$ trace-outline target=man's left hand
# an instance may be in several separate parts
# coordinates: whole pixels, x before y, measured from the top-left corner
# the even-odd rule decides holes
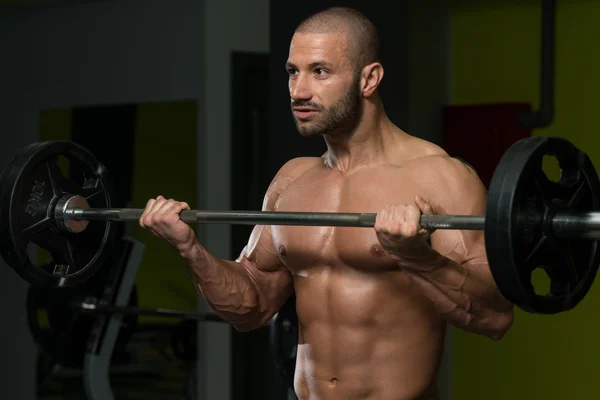
[[[379,241],[383,248],[395,258],[399,260],[416,260],[428,256],[432,250],[428,243],[431,232],[425,229],[420,226],[420,218],[422,214],[433,214],[431,205],[419,196],[415,196],[415,204],[403,205],[405,204],[398,204],[387,206],[377,214],[376,221],[374,227]]]

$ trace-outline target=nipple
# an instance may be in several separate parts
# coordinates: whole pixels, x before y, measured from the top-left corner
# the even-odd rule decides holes
[[[280,257],[285,257],[287,253],[287,249],[285,245],[279,245],[277,249],[277,252]]]
[[[381,258],[385,256],[386,254],[386,252],[381,245],[377,244],[375,244],[370,247],[370,253],[376,258]]]

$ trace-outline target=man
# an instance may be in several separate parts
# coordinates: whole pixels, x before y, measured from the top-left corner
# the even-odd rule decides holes
[[[139,223],[174,246],[188,264],[194,283],[214,311],[241,331],[253,330],[268,322],[295,290],[299,329],[295,389],[298,399],[437,399],[436,374],[442,354],[446,323],[497,340],[505,334],[513,322],[513,306],[500,295],[488,268],[482,231],[439,230],[432,233],[419,228],[420,214],[483,214],[486,195],[484,186],[473,171],[435,145],[405,133],[388,119],[377,90],[384,74],[378,55],[379,43],[375,26],[361,14],[348,8],[332,8],[316,14],[301,23],[292,37],[287,64],[292,111],[298,130],[304,136],[322,135],[328,150],[321,158],[303,157],[290,160],[277,173],[264,196],[264,211],[377,212],[375,229],[346,227],[256,226],[237,261],[219,259],[207,252],[197,240],[193,229],[177,217],[189,204],[159,197],[149,201]]]

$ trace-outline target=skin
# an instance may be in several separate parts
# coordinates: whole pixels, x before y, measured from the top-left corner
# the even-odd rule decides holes
[[[383,66],[375,62],[358,69],[350,56],[352,49],[343,33],[296,33],[292,39],[287,66],[292,110],[299,133],[305,136],[322,135],[329,150],[321,157],[299,157],[286,162],[274,178],[264,197],[263,211],[356,212],[377,213],[375,228],[279,226],[256,226],[238,260],[217,259],[198,242],[192,229],[180,220],[178,214],[190,205],[160,196],[149,201],[139,223],[170,244],[183,256],[196,286],[213,310],[241,331],[251,331],[268,322],[295,290],[299,327],[299,341],[294,389],[299,399],[368,399],[379,400],[438,399],[436,380],[447,324],[496,340],[501,339],[513,323],[513,306],[498,293],[487,263],[482,231],[439,230],[431,233],[419,227],[420,214],[485,214],[486,191],[476,173],[435,145],[405,133],[388,119],[376,89],[383,78]]]

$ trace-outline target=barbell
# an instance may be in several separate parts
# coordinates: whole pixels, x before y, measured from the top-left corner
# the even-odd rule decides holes
[[[563,137],[529,137],[515,142],[504,154],[496,167],[488,191],[485,216],[473,215],[422,215],[420,225],[429,230],[452,229],[484,231],[487,257],[491,272],[501,293],[516,306],[528,312],[552,314],[572,309],[585,297],[594,281],[600,261],[597,241],[600,236],[600,179],[588,155]],[[114,223],[138,220],[144,209],[114,208],[115,196],[108,170],[86,148],[69,141],[45,141],[31,144],[21,149],[6,166],[0,178],[0,228],[3,233],[0,249],[3,259],[24,279],[32,284],[47,287],[71,287],[87,281],[106,261],[118,236]],[[184,210],[180,218],[187,223],[214,223],[264,225],[334,226],[367,228],[375,226],[375,213],[351,213]],[[554,182],[544,173],[542,160],[547,154],[557,158],[561,173],[560,179]],[[544,269],[550,280],[549,292],[537,294],[534,288],[532,274],[538,268]],[[51,253],[51,260],[35,266],[32,262],[27,250],[30,242]],[[62,156],[71,162],[71,177],[60,171],[58,161]]]

